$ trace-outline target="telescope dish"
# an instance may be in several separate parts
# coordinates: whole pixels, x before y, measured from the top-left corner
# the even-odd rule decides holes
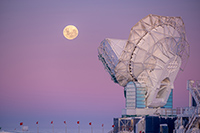
[[[171,67],[179,67],[177,63],[179,62],[181,64],[180,68],[183,70],[189,56],[189,46],[186,40],[185,29],[183,21],[180,17],[169,17],[154,15],[150,14],[141,20],[134,26],[132,27],[127,44],[121,55],[119,62],[115,68],[116,78],[121,86],[124,86],[130,81],[138,80],[139,75],[144,71],[151,71],[155,69],[156,63],[157,65],[156,69],[160,69],[163,70],[160,65],[165,64],[174,56],[181,58],[181,61],[176,61],[169,66],[168,69]]]
[[[130,82],[137,82],[145,87],[145,103],[147,107],[161,107],[165,105],[171,92],[171,89],[174,89],[173,84],[179,70],[183,70],[186,64],[189,57],[189,45],[186,40],[186,36],[185,29],[183,21],[180,17],[173,17],[153,15],[151,14],[142,19],[136,24],[132,28],[128,40],[110,39],[106,39],[102,41],[100,47],[98,48],[99,58],[103,63],[106,69],[111,76],[113,81],[124,87]]]

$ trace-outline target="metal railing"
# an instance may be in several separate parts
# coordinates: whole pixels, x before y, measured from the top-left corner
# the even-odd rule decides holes
[[[199,105],[200,107],[200,81],[188,80],[188,86],[187,87],[190,92],[192,95],[192,96],[194,99],[198,107]]]
[[[179,108],[181,107],[171,109],[169,108],[160,108],[156,110],[155,114],[161,115],[164,116],[182,116],[180,115],[191,116],[194,112],[196,108],[197,108],[198,112],[200,112],[200,108],[198,107],[195,107],[191,106],[193,107],[189,107]]]

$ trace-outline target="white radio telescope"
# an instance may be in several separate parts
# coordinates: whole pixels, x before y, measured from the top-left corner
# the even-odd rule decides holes
[[[124,87],[125,87],[126,107],[137,108],[139,103],[138,96],[139,95],[143,98],[142,101],[144,105],[143,107],[154,107],[152,108],[162,107],[166,105],[168,101],[170,95],[173,88],[173,84],[179,70],[183,70],[186,64],[189,57],[189,44],[187,43],[184,24],[181,17],[173,17],[153,15],[151,14],[142,19],[136,24],[131,28],[130,34],[128,40],[112,39],[107,38],[102,41],[98,49],[99,59],[100,59],[111,76],[113,81]],[[130,93],[130,86],[134,86],[132,90],[131,90],[133,94],[127,93],[128,90]],[[139,88],[142,88],[139,93]],[[128,100],[127,96],[130,96]],[[130,104],[134,104],[133,106]]]

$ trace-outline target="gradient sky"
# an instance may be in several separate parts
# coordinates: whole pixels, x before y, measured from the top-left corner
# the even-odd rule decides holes
[[[188,92],[186,89],[186,81],[189,79],[200,80],[200,44],[199,46],[200,30],[200,0],[151,0],[147,1],[141,0],[103,0],[99,1],[89,0],[31,0],[1,0],[0,3],[0,127],[17,127],[22,120],[27,125],[34,125],[37,120],[44,125],[52,120],[61,125],[65,119],[71,127],[76,126],[76,121],[79,120],[83,123],[87,123],[83,127],[87,128],[90,121],[94,122],[94,127],[100,127],[103,122],[106,128],[111,128],[113,117],[120,117],[122,108],[125,106],[125,100],[123,94],[123,88],[111,80],[110,76],[104,69],[103,65],[98,59],[98,54],[97,49],[103,39],[107,38],[128,39],[130,29],[141,19],[149,14],[153,14],[167,16],[181,16],[185,24],[187,38],[190,45],[190,57],[184,71],[179,73],[175,82],[174,97],[174,107],[183,107],[188,106]],[[63,37],[62,32],[63,28],[70,24],[75,25],[79,31],[78,37],[74,40],[69,41]]]

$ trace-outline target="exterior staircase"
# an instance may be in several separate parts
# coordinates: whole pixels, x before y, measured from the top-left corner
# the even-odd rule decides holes
[[[185,128],[184,132],[186,133],[190,133],[192,128],[194,128],[199,120],[200,120],[200,81],[196,81],[196,82],[192,80],[189,80],[188,83],[188,89],[190,92],[195,101],[197,106],[195,108],[194,112],[190,118],[188,123],[185,127]]]
[[[192,80],[189,80],[188,83],[188,89],[192,95],[192,96],[194,99],[198,107],[199,105],[200,107],[200,81],[196,81],[196,82]]]

